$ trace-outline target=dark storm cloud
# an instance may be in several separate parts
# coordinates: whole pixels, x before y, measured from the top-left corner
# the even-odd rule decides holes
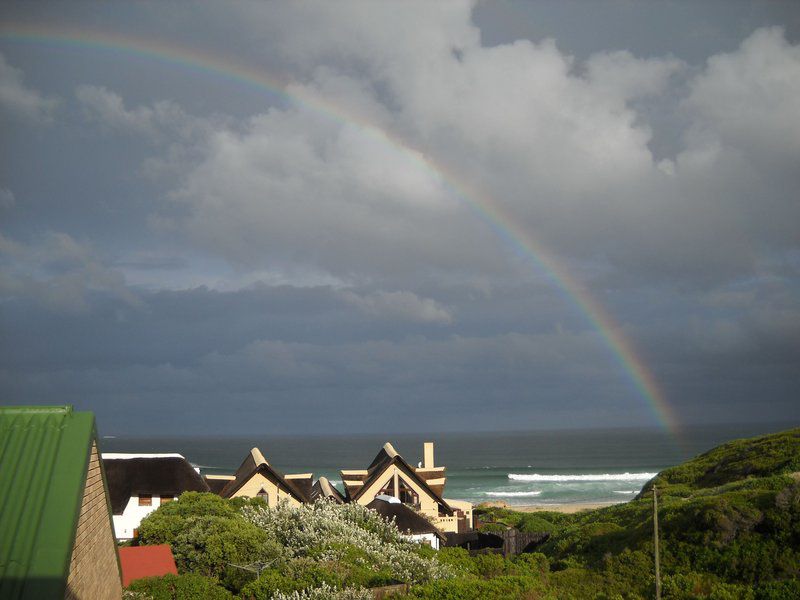
[[[0,178],[0,328],[0,391],[14,402],[69,402],[95,410],[113,431],[135,431],[157,406],[167,433],[173,421],[191,413],[191,429],[232,431],[240,411],[272,415],[251,423],[252,429],[365,428],[391,414],[394,429],[412,429],[414,410],[428,410],[430,429],[651,423],[653,416],[601,334],[549,275],[465,203],[451,184],[463,184],[475,200],[535,238],[610,312],[684,420],[796,419],[800,333],[798,238],[800,170],[800,53],[797,10],[789,4],[733,5],[664,3],[649,7],[608,2],[600,9],[559,4],[375,3],[369,5],[241,2],[226,5],[134,4],[5,5],[7,20],[85,25],[90,10],[92,27],[182,45],[268,72],[287,84],[288,97],[136,55],[75,48],[59,53],[1,40],[0,105],[6,132]]]

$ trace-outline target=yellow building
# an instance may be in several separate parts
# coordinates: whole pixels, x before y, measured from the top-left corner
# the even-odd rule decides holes
[[[311,473],[283,475],[272,467],[257,448],[252,449],[234,475],[205,475],[205,480],[211,490],[223,497],[263,497],[271,508],[284,501],[297,505],[325,499],[339,503],[355,502],[366,507],[379,496],[395,498],[418,513],[426,517],[442,532],[462,533],[473,529],[472,504],[468,502],[443,498],[446,481],[446,470],[444,466],[436,466],[434,460],[434,443],[426,442],[423,449],[423,459],[417,467],[411,467],[388,441],[365,470],[342,470],[341,475],[345,491],[344,495],[323,476],[314,484]]]
[[[206,480],[212,490],[218,490],[219,495],[226,498],[243,497],[262,497],[271,508],[284,501],[294,505],[310,502],[312,486],[312,473],[282,475],[270,465],[258,448],[253,448],[234,475],[230,476],[218,475],[207,475]]]
[[[416,468],[409,465],[390,443],[386,442],[367,469],[357,470],[342,470],[341,475],[345,490],[345,500],[367,506],[378,496],[388,496],[393,497],[430,519],[443,532],[464,532],[472,529],[472,504],[464,501],[448,500],[442,497],[446,481],[445,466],[436,466],[434,460],[434,445],[431,441],[424,444],[423,459]]]

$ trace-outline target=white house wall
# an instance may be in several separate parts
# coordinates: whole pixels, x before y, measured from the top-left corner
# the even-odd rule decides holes
[[[131,496],[125,509],[121,515],[113,515],[113,521],[116,538],[120,540],[126,540],[133,539],[134,535],[134,530],[139,528],[142,519],[149,514],[157,509],[161,504],[161,499],[157,496],[153,496],[151,506],[139,506],[139,496]]]
[[[404,537],[409,540],[421,543],[426,543],[430,545],[434,550],[439,550],[439,537],[432,533],[425,533],[427,534],[404,535]]]

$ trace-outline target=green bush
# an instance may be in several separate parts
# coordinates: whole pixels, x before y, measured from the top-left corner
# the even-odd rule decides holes
[[[478,554],[474,559],[477,575],[486,579],[508,574],[511,563],[500,554],[494,553]]]
[[[287,593],[320,587],[324,584],[329,585],[334,588],[342,588],[342,579],[330,570],[310,559],[295,559],[279,569],[269,569],[262,572],[258,579],[245,586],[241,592],[242,598],[254,600],[263,600],[268,599],[279,592]]]
[[[163,577],[152,577],[136,580],[126,589],[125,598],[132,600],[142,598],[146,598],[150,600],[195,600],[200,598],[208,600],[229,600],[234,596],[227,590],[219,586],[218,580],[191,573],[182,575],[167,575]]]
[[[225,587],[235,592],[254,578],[252,573],[232,565],[246,565],[257,562],[272,562],[280,560],[283,550],[266,532],[245,520],[231,502],[212,494],[184,493],[179,500],[162,506],[141,521],[139,541],[144,544],[167,544],[171,546],[179,573],[193,573],[219,579]]]
[[[791,580],[769,582],[756,587],[754,595],[754,600],[787,600],[800,598],[800,581],[796,579]]]
[[[430,600],[510,600],[526,598],[530,594],[541,590],[536,581],[530,578],[511,576],[501,576],[485,580],[469,578],[461,578],[436,581],[412,588],[408,598],[422,598]],[[548,598],[557,596],[536,596],[540,598]]]
[[[535,513],[524,514],[520,521],[518,528],[521,532],[531,533],[552,532],[557,530],[559,527],[550,521],[539,516]]]
[[[513,560],[516,569],[522,573],[537,575],[543,575],[548,573],[550,569],[550,561],[544,554],[536,552],[534,553],[526,553],[516,556]]]
[[[476,563],[465,548],[453,547],[446,547],[440,549],[436,558],[440,563],[449,567],[459,576],[470,575],[477,575],[478,571]]]

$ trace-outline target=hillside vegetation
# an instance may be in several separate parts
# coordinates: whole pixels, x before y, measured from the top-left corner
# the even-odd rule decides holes
[[[433,550],[403,541],[393,525],[382,523],[372,512],[360,507],[322,504],[294,509],[284,506],[271,510],[258,501],[224,500],[209,494],[184,494],[179,502],[164,505],[141,522],[141,543],[169,543],[174,550],[181,576],[135,582],[128,593],[130,597],[145,598],[239,597],[246,598],[371,598],[368,587],[395,582],[412,584],[406,598],[449,600],[468,599],[634,599],[654,597],[652,486],[658,487],[663,595],[665,599],[765,600],[800,598],[800,429],[767,436],[731,442],[659,474],[629,503],[571,515],[550,512],[520,513],[497,507],[476,510],[489,532],[509,526],[532,532],[549,532],[549,537],[531,552],[509,559],[496,554],[471,555],[463,549]],[[230,564],[261,563],[264,567],[259,577]]]
[[[653,536],[652,491],[655,485],[658,492],[664,598],[800,598],[800,472],[800,428],[782,433],[727,443],[676,467],[665,470],[647,484],[635,500],[628,503],[572,515],[549,513],[522,514],[500,509],[485,509],[483,518],[529,531],[548,530],[552,536],[537,549],[551,561],[551,574],[564,581],[592,582],[592,594],[610,594],[625,598],[653,597]],[[569,592],[569,584],[562,591]]]

